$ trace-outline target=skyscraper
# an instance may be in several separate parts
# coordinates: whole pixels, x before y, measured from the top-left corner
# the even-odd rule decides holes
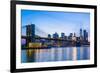
[[[82,29],[80,29],[80,37],[82,37]]]
[[[57,32],[56,31],[53,35],[53,38],[59,38],[59,36]]]
[[[88,33],[85,29],[84,32],[84,41],[88,41]]]
[[[70,33],[70,37],[74,36],[73,35],[73,33]]]
[[[65,33],[61,33],[61,38],[64,38],[65,37]]]
[[[74,37],[76,37],[76,33],[74,33]]]
[[[68,37],[69,40],[72,40],[73,33],[70,33],[70,35]]]
[[[88,40],[88,31],[86,34],[87,39],[86,37],[87,42]]]
[[[48,38],[51,38],[51,36],[52,35],[48,34]]]

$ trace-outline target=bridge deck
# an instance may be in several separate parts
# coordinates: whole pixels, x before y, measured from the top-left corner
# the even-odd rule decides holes
[[[41,39],[52,40],[64,41],[70,41],[70,40],[58,38],[53,38],[41,37],[35,37],[35,39]],[[26,36],[21,36],[21,38],[28,39],[26,38],[31,38]]]

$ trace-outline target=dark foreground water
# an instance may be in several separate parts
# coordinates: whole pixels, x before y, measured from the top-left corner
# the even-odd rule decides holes
[[[86,60],[90,58],[90,47],[62,47],[64,48],[60,47],[62,48],[57,48],[43,49],[36,49],[22,50],[21,53],[21,61],[22,63],[31,62],[43,62],[58,61],[62,61],[77,60]]]

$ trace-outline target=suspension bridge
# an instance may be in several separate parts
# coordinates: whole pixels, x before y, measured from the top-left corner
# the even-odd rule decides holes
[[[21,38],[24,39],[26,39],[26,45],[28,45],[30,41],[31,42],[36,42],[36,40],[41,41],[42,41],[43,44],[43,40],[47,41],[51,41],[49,40],[56,42],[57,45],[58,42],[62,42],[62,40],[64,44],[64,42],[69,43],[70,41],[71,40],[68,41],[67,39],[57,38],[52,38],[48,37],[48,33],[44,32],[42,29],[38,28],[35,24],[31,24],[31,25],[22,26],[22,34]],[[47,43],[47,42],[46,41],[46,43]]]
[[[23,26],[22,27],[22,36],[21,37],[25,39],[30,38],[30,36],[32,40],[33,38],[38,39],[42,39],[53,40],[66,41],[68,41],[66,39],[56,38],[48,38],[48,33],[46,33],[46,32],[42,30],[34,24],[29,25]]]
[[[43,44],[45,41],[45,44],[49,43],[47,42],[51,40],[53,42],[48,42],[53,44],[51,45],[54,46],[55,46],[56,43],[56,46],[65,46],[63,47],[68,46],[76,46],[85,45],[89,45],[89,42],[85,42],[82,40],[75,40],[77,41],[70,39],[72,40],[68,39],[58,38],[54,38],[48,37],[48,33],[44,32],[42,29],[38,28],[35,24],[31,24],[31,25],[22,26],[21,29],[22,27],[22,34],[21,38],[26,40],[26,46],[28,46],[30,42],[34,43],[38,41],[38,42]]]

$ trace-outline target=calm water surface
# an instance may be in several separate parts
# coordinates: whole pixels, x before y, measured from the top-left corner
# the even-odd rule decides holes
[[[62,47],[64,48],[60,47],[62,48],[57,48],[43,49],[36,49],[22,50],[21,53],[21,61],[22,63],[29,62],[43,62],[58,61],[62,61],[77,60],[86,60],[90,58],[90,47]]]

